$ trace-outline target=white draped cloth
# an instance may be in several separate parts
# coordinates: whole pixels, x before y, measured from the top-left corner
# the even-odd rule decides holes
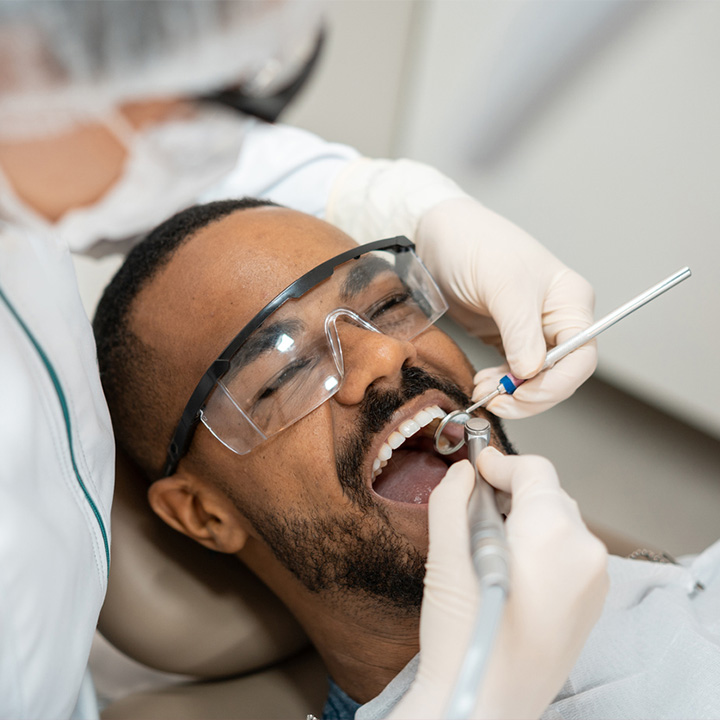
[[[720,544],[719,540],[699,555],[680,559],[678,565],[626,559],[611,555],[609,562],[611,585],[604,609],[567,681],[555,700],[542,716],[542,720],[605,720],[716,719],[720,717]],[[386,716],[409,688],[417,668],[417,656],[394,679],[383,692],[356,712],[355,720],[378,720]],[[518,678],[518,692],[522,687],[522,680]]]

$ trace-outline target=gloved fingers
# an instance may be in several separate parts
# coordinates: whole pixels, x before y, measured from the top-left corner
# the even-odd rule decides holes
[[[606,559],[603,546],[584,527],[576,503],[561,489],[555,469],[548,460],[535,456],[504,456],[493,448],[487,448],[479,454],[479,469],[488,482],[512,494],[512,508],[506,522],[507,540],[512,554],[511,591],[493,659],[480,699],[489,716],[498,715],[502,707],[504,717],[523,717],[529,706],[539,714],[560,688],[600,612],[607,588]],[[523,692],[508,693],[512,687],[522,688]]]
[[[476,373],[473,380],[474,384],[474,389],[472,394],[472,398],[474,402],[491,392],[496,388],[501,378],[510,371],[509,366],[505,363],[500,365],[486,368],[484,368]]]
[[[479,454],[478,465],[483,477],[493,485],[512,493],[512,508],[507,518],[506,526],[508,541],[514,553],[521,553],[525,558],[537,556],[539,562],[544,554],[558,555],[553,562],[556,569],[562,569],[566,562],[575,563],[579,548],[592,548],[599,543],[584,524],[577,504],[561,487],[554,467],[547,459],[537,456],[505,456],[490,446]],[[568,543],[573,543],[573,553],[568,552]]]
[[[561,272],[555,275],[543,301],[542,322],[545,337],[548,347],[554,347],[592,324],[594,311],[595,297],[593,288],[584,278],[568,268],[564,267]]]
[[[429,538],[428,566],[435,563],[442,565],[454,557],[459,552],[469,547],[469,533],[467,522],[460,522],[466,516],[469,498],[474,485],[475,477],[470,461],[464,460],[451,465],[443,479],[430,495],[428,512]]]
[[[558,268],[548,284],[545,274],[538,272],[537,266],[518,263],[515,269],[516,274],[512,281],[504,283],[489,305],[490,312],[500,331],[506,359],[513,374],[517,377],[526,379],[535,375],[544,362],[547,348],[560,342],[559,334],[574,334],[592,323],[594,303],[594,293],[589,283],[579,275],[552,259]]]
[[[515,392],[514,396],[500,396],[489,403],[487,408],[502,418],[519,418],[537,414],[568,398],[594,371],[597,363],[597,351],[594,344],[589,344],[573,352],[552,368],[536,375],[549,349],[573,336],[591,324],[593,319],[594,293],[590,284],[577,274],[557,263],[561,268],[547,287],[540,316],[535,296],[538,280],[528,276],[526,280],[527,290],[519,290],[516,282],[508,283],[494,298],[490,307],[501,332],[503,348],[508,362],[503,366],[485,369],[476,374],[473,400],[477,400],[495,389],[501,377],[509,371],[519,378],[533,378]],[[531,372],[527,369],[539,353],[543,358]],[[518,361],[521,356],[533,359],[527,363]]]
[[[594,371],[597,361],[597,348],[594,340],[568,355],[551,368],[540,373],[535,377],[519,386],[512,395],[501,395],[486,405],[487,409],[499,416],[508,419],[517,419],[535,415],[548,409],[571,396],[577,389]],[[483,387],[487,387],[491,383],[484,380]]]
[[[513,373],[517,377],[526,379],[536,374],[544,362],[547,348],[542,321],[542,306],[538,299],[536,278],[529,277],[515,277],[512,283],[508,283],[494,296],[489,308],[493,319],[497,325],[500,333],[505,356]]]
[[[522,551],[531,554],[547,552],[549,547],[560,553],[566,542],[581,542],[585,537],[592,538],[584,523],[577,504],[561,487],[554,467],[547,459],[537,456],[504,456],[493,448],[486,448],[479,456],[478,464],[481,474],[492,485],[512,493],[512,507],[506,522],[508,540],[515,551]]]
[[[455,681],[476,612],[479,591],[471,560],[467,514],[468,501],[474,485],[475,474],[468,460],[452,464],[441,483],[432,491],[429,502],[429,549],[426,570],[420,629],[420,664],[413,686],[393,712],[392,718],[440,717],[447,702],[447,697]]]
[[[536,491],[550,490],[555,491],[560,490],[560,484],[554,466],[546,459],[539,456],[529,455],[504,455],[494,447],[490,446],[480,452],[478,459],[478,468],[483,478],[494,487],[511,494],[513,501],[522,494],[527,494],[531,488]]]
[[[475,712],[480,717],[537,717],[561,686],[601,610],[607,587],[606,559],[602,547],[581,524],[575,503],[561,490],[555,470],[549,461],[536,456],[504,456],[492,447],[481,452],[478,464],[483,476],[497,488],[513,493],[513,508],[508,519],[508,540],[513,558],[511,593],[486,679]],[[392,714],[396,718],[440,716],[447,705],[448,694],[455,681],[464,652],[463,640],[468,638],[479,596],[469,556],[467,523],[448,523],[448,513],[466,512],[474,476],[468,462],[454,464],[431,496],[430,527],[431,538],[428,577],[436,571],[439,581],[426,586],[421,618],[421,653],[418,674],[411,689]],[[465,576],[439,573],[442,562],[458,568],[466,564]],[[520,522],[517,533],[511,528],[514,517]]]
[[[492,318],[485,314],[480,314],[475,307],[469,308],[459,303],[451,298],[446,297],[448,304],[450,317],[465,330],[469,334],[479,338],[485,343],[497,347],[501,347],[501,337],[498,329]]]
[[[474,485],[474,472],[470,463],[465,460],[451,466],[440,484],[431,493],[429,504],[429,546],[424,583],[423,623],[432,623],[436,612],[445,615],[437,618],[438,624],[448,623],[450,616],[461,623],[473,615],[477,589],[469,551],[470,545],[467,512],[469,498]]]
[[[485,368],[474,375],[474,388],[472,394],[472,403],[477,402],[497,389],[501,378],[510,372],[510,367],[506,364]],[[501,394],[485,405],[486,409],[501,417],[507,417],[501,413],[506,412],[505,405],[501,401],[509,396]],[[496,412],[499,407],[502,412]]]
[[[488,482],[502,491],[510,492],[512,505],[508,518],[508,522],[513,519],[517,524],[519,515],[534,514],[540,524],[547,522],[551,525],[552,516],[559,520],[561,515],[574,522],[582,522],[577,504],[561,487],[555,468],[549,460],[540,456],[530,455],[506,456],[490,446],[480,454],[478,465],[481,473]]]
[[[501,514],[506,516],[510,513],[512,505],[512,496],[508,493],[502,490],[495,490],[495,497],[498,509]]]
[[[487,409],[500,417],[508,419],[517,419],[532,416],[550,408],[571,396],[580,385],[591,376],[597,366],[597,346],[594,340],[572,352],[552,367],[520,385],[513,395],[500,395],[486,405]],[[471,397],[474,403],[497,388],[500,379],[509,372],[508,364],[486,368],[476,373],[474,379],[475,386]],[[575,333],[569,330],[561,336],[562,340],[567,339],[564,335],[571,336]]]

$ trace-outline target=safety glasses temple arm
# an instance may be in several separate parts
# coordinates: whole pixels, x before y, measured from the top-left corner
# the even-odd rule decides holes
[[[180,460],[187,451],[200,418],[200,411],[208,396],[218,381],[227,371],[230,365],[229,359],[217,359],[203,376],[193,392],[185,408],[168,447],[166,462],[163,469],[163,476],[168,477],[174,473]]]

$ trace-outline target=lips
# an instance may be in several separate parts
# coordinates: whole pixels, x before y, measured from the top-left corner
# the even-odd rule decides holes
[[[437,453],[434,447],[433,436],[438,423],[447,414],[436,403],[421,404],[417,410],[406,409],[402,418],[397,419],[381,444],[372,464],[372,490],[382,498],[395,502],[418,505],[427,503],[430,493],[443,479],[450,464],[467,456],[463,449],[448,457]]]

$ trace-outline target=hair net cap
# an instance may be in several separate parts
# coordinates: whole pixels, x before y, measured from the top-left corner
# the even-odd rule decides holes
[[[81,0],[0,0],[0,132],[2,136],[43,134],[61,131],[70,124],[103,114],[122,102],[167,97],[190,96],[246,82],[260,92],[268,77],[290,76],[309,55],[319,26],[322,3],[312,0]]]

